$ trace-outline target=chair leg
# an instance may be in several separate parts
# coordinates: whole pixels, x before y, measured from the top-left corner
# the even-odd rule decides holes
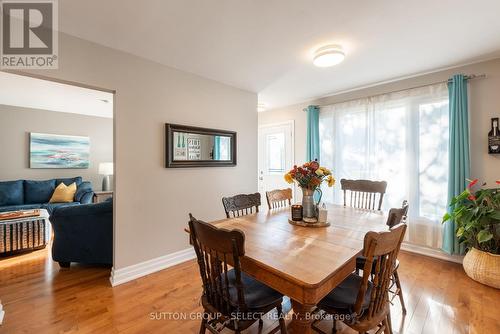
[[[205,318],[206,314],[204,314],[203,320],[202,320],[199,332],[199,334],[204,334],[206,333],[206,329],[207,319]]]
[[[337,332],[336,325],[336,321],[335,316],[333,317],[333,321],[332,334],[338,333]]]
[[[391,330],[392,333],[392,322],[390,310],[390,306],[389,309],[387,316],[387,319],[388,325]]]
[[[388,316],[383,320],[383,324],[385,328],[384,330],[384,334],[392,334],[392,329],[388,319]]]
[[[395,270],[393,274],[394,279],[396,284],[397,290],[397,294],[399,297],[402,309],[403,314],[406,315],[407,312],[404,301],[403,294],[399,277],[397,270]]]
[[[281,303],[277,306],[277,310],[279,318],[280,332],[286,334],[287,332],[287,330],[284,316],[282,308],[282,304]]]

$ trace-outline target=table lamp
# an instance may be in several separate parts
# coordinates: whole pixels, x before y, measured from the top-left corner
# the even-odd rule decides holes
[[[103,162],[105,163],[100,163],[99,166],[98,172],[100,175],[104,175],[103,181],[102,184],[102,190],[105,191],[109,191],[110,189],[110,180],[109,176],[114,174],[113,173],[113,163],[111,162]]]

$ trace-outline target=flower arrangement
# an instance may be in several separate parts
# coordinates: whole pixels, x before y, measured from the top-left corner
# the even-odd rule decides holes
[[[335,179],[332,174],[330,170],[324,167],[320,166],[316,159],[313,161],[307,162],[300,166],[295,165],[289,172],[284,175],[284,180],[290,184],[296,181],[299,186],[304,189],[314,190],[320,186],[323,181],[326,181],[329,187],[332,187],[335,183]]]
[[[500,254],[500,191],[497,189],[485,189],[481,188],[475,191],[472,189],[478,184],[478,179],[468,180],[470,182],[468,186],[462,193],[451,200],[450,207],[453,209],[451,213],[446,213],[443,218],[443,223],[450,220],[456,222],[457,226],[456,234],[460,242],[465,244],[469,249],[473,247],[479,250],[488,252],[494,254]],[[500,186],[500,179],[495,183]],[[486,183],[481,184],[484,187]]]

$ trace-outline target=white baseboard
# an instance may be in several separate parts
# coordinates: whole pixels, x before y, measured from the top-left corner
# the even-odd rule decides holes
[[[191,246],[190,248],[169,254],[120,269],[116,269],[112,268],[111,272],[110,281],[112,286],[116,286],[135,279],[170,267],[195,258],[196,256],[193,248]]]
[[[112,286],[116,286],[147,275],[170,267],[195,258],[196,256],[193,248],[191,246],[190,248],[169,254],[120,269],[116,269],[112,268],[111,272],[110,281]],[[440,250],[403,242],[401,249],[405,251],[453,262],[458,263],[462,263],[464,256],[450,255]],[[0,303],[0,323],[3,316],[2,308]]]
[[[438,249],[430,248],[409,243],[402,242],[401,250],[410,252],[435,258],[439,259],[453,262],[462,264],[463,260],[463,256],[455,255],[450,255]]]
[[[1,301],[0,303],[0,326],[3,322],[3,320],[5,313],[3,310],[3,307]]]

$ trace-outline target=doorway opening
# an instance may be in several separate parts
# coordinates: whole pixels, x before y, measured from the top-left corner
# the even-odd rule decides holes
[[[58,271],[61,267],[78,266],[82,264],[97,264],[111,267],[113,260],[113,241],[114,225],[113,221],[114,167],[114,92],[72,83],[7,72],[0,72],[0,156],[5,157],[0,160],[0,270],[29,263],[44,266],[45,272]]]
[[[284,122],[264,125],[258,127],[258,189],[261,194],[261,198],[265,199],[265,195],[266,191],[277,189],[291,188],[295,199],[295,186],[287,183],[284,179],[284,174],[292,168],[294,160],[294,120]]]

